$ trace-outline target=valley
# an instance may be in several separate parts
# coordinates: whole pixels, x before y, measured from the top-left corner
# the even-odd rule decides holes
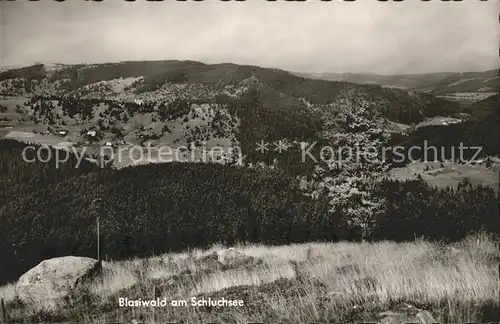
[[[488,93],[463,97],[368,84],[310,79],[281,70],[231,64],[206,64],[190,61],[140,61],[87,65],[37,65],[0,72],[0,237],[0,259],[9,266],[0,266],[0,297],[5,298],[10,316],[17,321],[88,321],[93,322],[171,319],[204,317],[222,321],[267,319],[285,322],[336,320],[342,321],[381,320],[402,316],[410,320],[422,315],[445,322],[465,320],[492,320],[497,290],[491,288],[498,254],[494,250],[498,233],[498,115],[498,94]],[[99,283],[87,282],[66,301],[41,298],[30,306],[20,292],[21,276],[44,261],[68,262],[68,268],[97,263],[95,250],[105,257]],[[158,312],[121,310],[113,306],[116,298],[127,295],[131,300],[151,295],[152,299],[166,293],[169,298],[242,297],[249,306],[242,310],[210,308],[196,309],[167,308]],[[482,147],[478,155],[468,152],[459,161],[452,150],[462,145]],[[411,148],[422,148],[429,144],[437,148],[427,161],[421,151],[412,161]],[[402,161],[375,153],[399,147],[404,154]],[[319,160],[304,160],[304,146],[315,144],[310,153]],[[100,248],[96,246],[96,219],[100,220]],[[446,276],[457,264],[466,266],[452,277]],[[472,272],[479,283],[468,284]],[[63,155],[64,162],[49,158]],[[230,256],[227,260],[219,256],[226,251]],[[258,142],[269,145],[259,151]]]

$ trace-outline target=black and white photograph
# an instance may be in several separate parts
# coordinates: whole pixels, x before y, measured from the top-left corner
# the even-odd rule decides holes
[[[431,1],[329,0],[12,0],[0,2],[0,323],[148,323],[289,324],[366,323],[395,324],[500,323],[500,216],[499,212],[500,132],[500,1]]]

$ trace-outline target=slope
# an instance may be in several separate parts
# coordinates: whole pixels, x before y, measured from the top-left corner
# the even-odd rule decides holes
[[[143,61],[88,65],[58,66],[54,68],[45,68],[39,65],[0,73],[0,93],[32,96],[24,106],[35,122],[68,129],[77,142],[85,142],[79,136],[89,130],[97,130],[103,134],[98,143],[102,145],[111,140],[122,138],[129,142],[143,144],[148,140],[153,140],[157,144],[186,144],[203,141],[225,142],[228,147],[239,146],[250,162],[257,162],[255,155],[255,143],[262,140],[272,142],[284,139],[291,141],[321,141],[320,133],[334,130],[329,116],[341,107],[352,105],[362,105],[376,118],[411,124],[436,115],[450,115],[458,111],[458,105],[426,94],[384,88],[374,85],[359,85],[351,83],[316,80],[298,77],[286,71],[231,64],[217,64],[211,65],[190,61]],[[263,160],[272,161],[273,157],[267,156]]]

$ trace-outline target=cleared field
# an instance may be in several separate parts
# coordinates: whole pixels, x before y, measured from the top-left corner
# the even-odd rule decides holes
[[[74,144],[65,137],[63,137],[52,135],[45,135],[39,134],[32,132],[14,130],[7,133],[4,137],[8,139],[13,139],[24,142],[37,143],[37,144],[54,146],[55,148],[68,147],[72,146]]]
[[[41,302],[24,306],[17,300],[13,284],[0,288],[0,297],[6,298],[11,318],[17,320],[105,322],[109,321],[130,322],[134,319],[149,323],[176,321],[193,322],[245,323],[256,322],[290,323],[379,321],[385,312],[401,305],[426,310],[439,323],[485,322],[498,320],[499,292],[498,282],[500,254],[497,240],[479,234],[454,245],[441,245],[420,240],[407,243],[382,242],[376,243],[314,243],[284,246],[240,245],[230,252],[237,257],[222,265],[216,253],[227,251],[218,245],[207,251],[197,250],[118,262],[104,262],[104,277],[102,281],[90,285],[66,302],[45,304]],[[142,300],[166,297],[169,302],[173,300],[189,300],[193,297],[239,299],[244,301],[243,307],[198,307],[189,306],[143,307],[118,307],[119,297]]]
[[[455,93],[449,93],[444,95],[438,96],[436,97],[442,98],[447,100],[458,101],[479,101],[487,98],[496,94],[498,93],[494,92],[457,92]]]
[[[498,163],[488,167],[484,165],[460,164],[448,162],[441,163],[439,162],[416,162],[402,168],[395,168],[390,171],[390,176],[396,179],[401,180],[417,179],[418,175],[430,185],[440,188],[444,188],[448,186],[455,187],[464,179],[468,179],[471,184],[476,185],[480,184],[485,186],[489,186],[497,190],[499,181],[498,174],[500,170]]]
[[[444,117],[440,116],[438,117],[428,118],[414,126],[415,130],[417,128],[429,126],[446,126],[451,124],[463,122],[461,121],[463,120],[459,119],[450,117]]]

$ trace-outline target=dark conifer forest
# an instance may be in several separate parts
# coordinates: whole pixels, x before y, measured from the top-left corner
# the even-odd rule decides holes
[[[148,255],[197,247],[206,247],[216,243],[232,245],[238,242],[254,242],[272,244],[318,241],[361,240],[360,228],[349,225],[341,209],[332,212],[326,195],[312,198],[306,196],[300,191],[298,181],[283,171],[264,168],[246,169],[215,164],[177,163],[131,167],[122,170],[102,169],[84,160],[79,168],[74,168],[75,157],[58,169],[49,163],[26,163],[20,159],[24,144],[10,140],[2,140],[0,146],[1,201],[0,210],[0,247],[2,263],[0,277],[7,281],[12,280],[43,259],[65,255],[96,256],[96,220],[98,215],[101,223],[101,254],[114,259]],[[430,187],[422,181],[400,182],[386,179],[376,187],[376,194],[385,198],[384,211],[370,229],[370,234],[363,239],[405,241],[420,237],[442,241],[456,241],[475,231],[499,233],[498,196],[491,188],[461,184],[458,188],[438,189]]]

